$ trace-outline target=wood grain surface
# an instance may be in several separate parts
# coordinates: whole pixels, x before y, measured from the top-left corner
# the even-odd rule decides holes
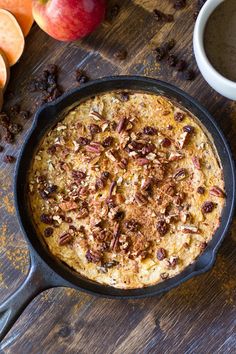
[[[236,221],[232,226],[219,252],[215,266],[210,272],[189,281],[161,297],[141,300],[109,300],[95,297],[69,289],[51,289],[41,294],[29,305],[0,346],[0,353],[14,354],[69,353],[114,353],[119,354],[140,353],[236,353]],[[87,72],[91,79],[117,74],[134,74],[150,76],[172,83],[188,92],[204,105],[213,115],[227,136],[233,150],[236,155],[236,103],[223,98],[211,89],[197,70],[192,50],[192,38],[196,0],[187,0],[187,7],[179,11],[173,10],[173,3],[169,0],[121,0],[108,2],[110,7],[114,4],[119,4],[120,10],[118,16],[111,21],[105,21],[98,30],[88,38],[76,43],[60,43],[50,38],[35,25],[27,38],[25,52],[19,63],[12,70],[9,89],[12,93],[6,102],[6,108],[15,103],[20,103],[22,107],[34,113],[40,101],[39,93],[28,92],[29,79],[38,74],[50,63],[57,63],[60,69],[60,83],[65,91],[78,85],[75,79],[75,71],[78,66]],[[15,144],[11,145],[0,143],[6,150],[0,154],[0,295],[1,301],[14,291],[25,278],[28,268],[28,250],[16,219],[13,202],[13,183],[14,165],[3,163],[4,154],[9,153],[17,156],[27,133],[32,123],[32,119],[27,121],[19,120],[24,127],[23,133],[18,136]],[[194,81],[184,81],[181,75],[164,64],[157,63],[152,49],[170,38],[175,38],[177,42],[174,52],[181,58],[185,59],[198,75]],[[173,14],[175,19],[173,23],[158,23],[153,16],[154,8]],[[118,49],[126,49],[129,55],[121,62],[113,56]]]

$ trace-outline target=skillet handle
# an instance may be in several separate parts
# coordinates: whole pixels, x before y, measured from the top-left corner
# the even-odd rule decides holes
[[[9,331],[24,310],[31,301],[41,292],[45,290],[53,287],[62,286],[66,286],[65,282],[58,276],[33,252],[31,252],[30,257],[30,268],[27,276],[25,280],[14,293],[7,298],[0,306],[0,343]]]

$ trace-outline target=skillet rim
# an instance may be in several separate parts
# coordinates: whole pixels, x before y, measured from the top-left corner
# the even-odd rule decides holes
[[[15,205],[18,219],[25,238],[29,246],[31,254],[37,254],[40,259],[56,274],[63,279],[62,286],[70,286],[89,293],[114,298],[140,298],[150,296],[155,296],[168,291],[195,276],[206,272],[212,267],[215,261],[217,252],[227,232],[233,217],[235,205],[235,184],[236,178],[234,160],[226,138],[217,124],[207,110],[198,103],[193,97],[173,85],[160,80],[141,76],[129,76],[112,76],[88,82],[81,87],[72,90],[63,95],[56,100],[43,106],[36,112],[32,126],[27,135],[18,158],[15,170],[14,187],[14,191]],[[201,118],[195,113],[194,113],[210,135],[215,135],[214,142],[222,164],[224,165],[223,152],[232,176],[224,175],[224,178],[226,187],[231,186],[230,191],[230,198],[226,198],[226,204],[223,211],[227,209],[227,213],[222,215],[222,220],[220,225],[206,249],[193,263],[176,276],[158,284],[142,288],[134,289],[119,289],[97,283],[83,277],[60,262],[48,251],[42,245],[34,230],[34,235],[29,235],[27,231],[27,219],[23,213],[24,205],[22,209],[22,183],[24,188],[27,183],[22,182],[22,172],[21,168],[24,163],[25,155],[28,145],[31,141],[33,136],[40,127],[40,119],[44,112],[53,111],[55,115],[61,114],[55,111],[65,102],[75,95],[82,96],[85,91],[100,85],[100,93],[110,91],[123,90],[140,91],[149,92],[155,94],[162,94],[171,99],[167,92],[172,93],[188,103],[192,109],[182,104],[183,108],[187,109],[191,112],[193,108],[201,114]],[[101,90],[103,84],[105,85],[122,86],[119,88],[117,87]],[[134,89],[124,86],[128,86],[134,84],[139,85],[139,89]],[[151,86],[142,90],[141,83]],[[224,152],[216,147],[223,143]],[[52,128],[57,118],[56,116],[50,124]],[[82,100],[82,98],[77,98],[74,102],[74,104]],[[39,250],[33,243],[40,244]],[[35,235],[38,240],[31,241]],[[219,144],[215,141],[219,138]]]

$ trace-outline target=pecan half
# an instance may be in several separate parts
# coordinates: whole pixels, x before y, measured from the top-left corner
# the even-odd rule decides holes
[[[201,170],[201,163],[199,158],[195,156],[195,157],[192,158],[192,161],[194,166],[197,170]]]
[[[65,233],[61,235],[60,236],[58,242],[60,246],[62,246],[68,244],[72,241],[72,235],[68,232],[66,233]]]
[[[124,158],[120,160],[118,164],[118,166],[122,169],[126,169],[126,168],[128,164],[128,159]]]
[[[140,192],[138,192],[136,193],[134,198],[136,202],[140,205],[146,204],[148,201],[148,200],[147,196],[146,196]]]
[[[103,151],[104,148],[102,147],[100,143],[95,142],[91,142],[88,146],[87,144],[85,148],[87,152],[89,152],[99,154]]]
[[[151,161],[146,158],[139,158],[137,159],[136,160],[137,164],[140,166],[148,165]]]
[[[193,225],[180,225],[178,229],[184,233],[188,234],[189,233],[191,234],[198,233],[198,227],[197,227]]]
[[[223,190],[219,187],[217,186],[213,186],[210,190],[210,194],[217,197],[221,198],[225,198],[225,194]]]
[[[173,177],[176,181],[180,181],[186,178],[187,177],[187,173],[186,169],[182,168],[180,168],[176,170],[173,176]]]
[[[125,130],[126,125],[127,123],[127,119],[128,118],[125,117],[121,118],[116,129],[119,134],[124,130]]]

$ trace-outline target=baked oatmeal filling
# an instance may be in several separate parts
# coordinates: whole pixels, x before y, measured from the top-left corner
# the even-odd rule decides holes
[[[40,234],[53,254],[82,275],[97,282],[120,288],[137,288],[154,284],[179,273],[196,259],[210,241],[219,225],[222,211],[225,201],[224,184],[221,167],[211,142],[195,118],[164,97],[148,94],[124,92],[120,93],[107,93],[90,99],[80,104],[74,109],[47,134],[35,156],[29,176],[29,200],[32,212],[32,216]]]

